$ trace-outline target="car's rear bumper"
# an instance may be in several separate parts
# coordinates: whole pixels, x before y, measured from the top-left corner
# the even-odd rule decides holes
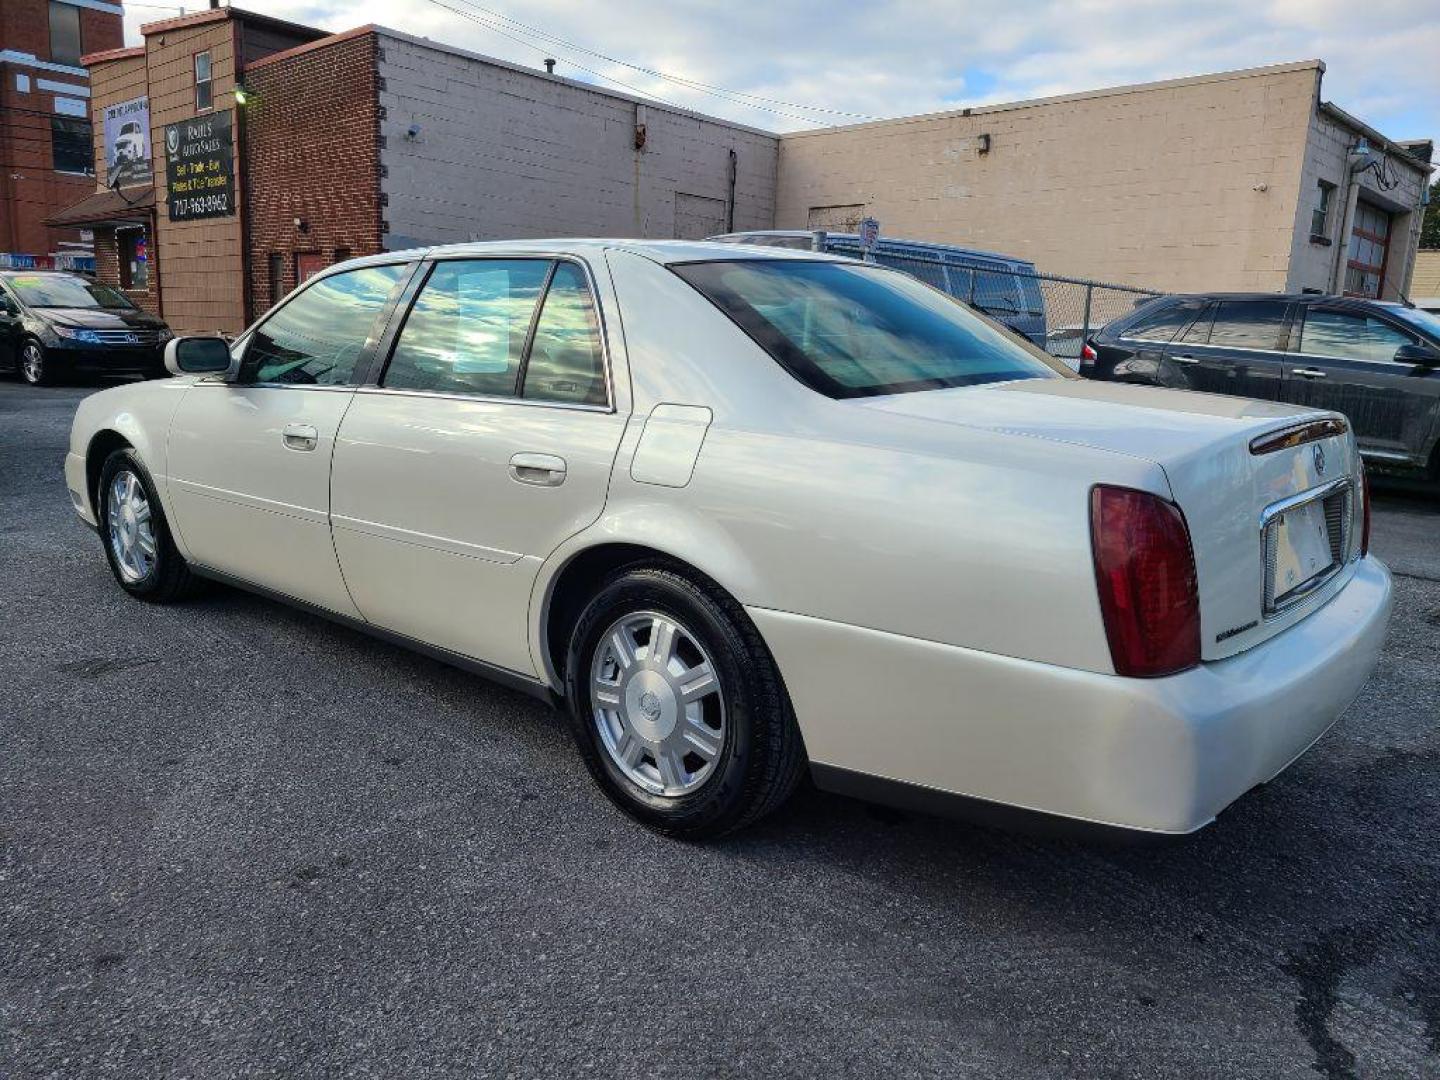
[[[1237,656],[1162,679],[1131,679],[1016,659],[763,609],[748,609],[780,664],[816,774],[858,773],[932,791],[1096,824],[1157,833],[1183,834],[1200,828],[1243,793],[1278,774],[1321,736],[1357,695],[1378,660],[1391,603],[1390,574],[1378,560],[1366,557],[1344,589],[1300,623]]]

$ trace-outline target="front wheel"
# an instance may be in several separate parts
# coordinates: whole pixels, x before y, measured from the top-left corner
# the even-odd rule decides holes
[[[107,559],[117,583],[132,597],[154,603],[167,603],[197,592],[202,581],[194,576],[174,545],[163,510],[147,472],[130,449],[117,449],[104,461],[97,491],[96,510]]]
[[[24,342],[21,349],[19,369],[23,381],[32,386],[46,385],[51,379],[46,352],[43,346],[37,341],[30,339]]]
[[[618,573],[605,584],[580,615],[571,636],[566,671],[569,723],[584,761],[606,794],[627,814],[666,834],[695,839],[719,835],[746,826],[777,808],[790,795],[804,771],[805,755],[790,703],[770,653],[739,605],[713,585],[700,584],[666,567],[637,567]]]

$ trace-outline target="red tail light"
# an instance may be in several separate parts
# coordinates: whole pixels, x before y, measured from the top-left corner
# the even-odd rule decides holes
[[[1371,494],[1367,470],[1362,461],[1361,466],[1362,529],[1361,534],[1360,553],[1361,557],[1368,555],[1371,535]]]
[[[1118,674],[1135,677],[1164,676],[1192,667],[1200,662],[1200,621],[1197,577],[1190,535],[1182,512],[1173,504],[1148,492],[1100,485],[1093,488],[1091,504],[1092,543],[1100,603],[1114,666]]]
[[[1082,364],[1087,365],[1093,365],[1098,358],[1098,354],[1094,347],[1087,341],[1082,346],[1080,354]]]

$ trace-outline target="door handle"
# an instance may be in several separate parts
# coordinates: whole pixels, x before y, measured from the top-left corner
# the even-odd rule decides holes
[[[554,455],[539,453],[517,453],[510,458],[509,469],[512,478],[519,482],[539,486],[558,486],[564,482],[567,474],[567,466],[564,459]]]
[[[1185,365],[1196,365],[1201,362],[1198,358],[1188,355],[1174,355],[1172,358],[1178,363]]]
[[[312,425],[300,423],[292,423],[285,426],[282,433],[282,439],[285,446],[289,449],[300,451],[312,451],[316,448],[318,440],[318,433],[316,428]]]
[[[1308,379],[1322,379],[1326,378],[1326,372],[1315,368],[1297,368],[1292,371],[1293,375]]]

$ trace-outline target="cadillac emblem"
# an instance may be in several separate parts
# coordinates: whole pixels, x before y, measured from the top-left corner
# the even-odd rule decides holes
[[[1318,476],[1323,476],[1326,468],[1326,458],[1323,446],[1317,443],[1313,447],[1312,452],[1312,456],[1316,472]]]

